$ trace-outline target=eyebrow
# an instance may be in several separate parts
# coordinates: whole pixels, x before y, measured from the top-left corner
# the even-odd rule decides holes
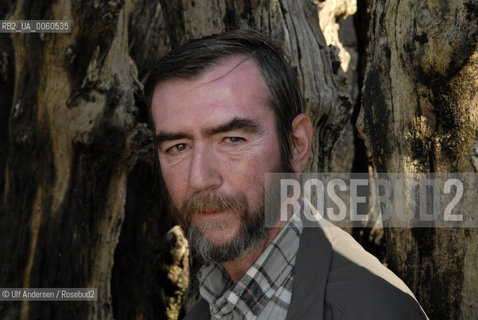
[[[193,137],[192,136],[186,133],[181,132],[175,133],[164,132],[160,132],[155,136],[154,140],[157,145],[161,144],[162,142],[183,139],[190,139]]]
[[[235,117],[226,123],[213,128],[204,129],[202,132],[205,136],[209,136],[234,130],[242,130],[252,134],[261,132],[260,126],[254,121],[250,119],[242,118]],[[176,140],[183,139],[193,139],[192,135],[184,132],[159,132],[155,137],[155,143],[159,145],[163,142]]]
[[[212,135],[226,132],[234,130],[241,130],[245,131],[249,133],[257,133],[261,131],[259,125],[254,121],[250,119],[240,118],[236,117],[228,122],[215,128],[212,128],[204,130],[204,134],[208,136],[208,135]]]

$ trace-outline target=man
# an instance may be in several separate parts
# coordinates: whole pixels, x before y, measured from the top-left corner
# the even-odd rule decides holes
[[[296,77],[279,48],[263,35],[250,31],[235,31],[188,42],[160,59],[145,88],[151,102],[151,116],[155,131],[160,168],[173,208],[173,213],[188,237],[191,250],[206,262],[199,272],[201,301],[186,315],[188,319],[426,319],[425,314],[406,285],[344,232],[332,226],[321,227],[318,221],[302,221],[300,210],[288,213],[288,221],[274,220],[275,224],[268,228],[264,218],[265,176],[267,172],[302,172],[308,161],[312,143],[313,129],[310,119],[301,113],[303,102]]]

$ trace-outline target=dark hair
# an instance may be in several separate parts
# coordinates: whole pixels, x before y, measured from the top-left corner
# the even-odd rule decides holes
[[[235,55],[241,55],[251,58],[257,63],[266,83],[269,92],[269,103],[276,115],[279,140],[281,147],[281,162],[284,170],[293,171],[290,165],[291,151],[291,143],[290,136],[293,119],[302,112],[303,101],[296,74],[279,46],[274,43],[269,37],[256,31],[241,29],[220,34],[216,34],[199,39],[191,40],[171,51],[160,59],[151,72],[145,85],[145,93],[150,107],[155,86],[159,83],[174,78],[188,78],[196,76],[219,64],[223,60]]]

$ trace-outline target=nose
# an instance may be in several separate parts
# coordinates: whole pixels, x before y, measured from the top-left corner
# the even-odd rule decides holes
[[[212,150],[205,145],[199,145],[199,144],[194,147],[192,159],[191,159],[188,177],[188,181],[191,188],[196,192],[211,190],[219,187],[222,183],[222,178],[219,171],[219,164]]]

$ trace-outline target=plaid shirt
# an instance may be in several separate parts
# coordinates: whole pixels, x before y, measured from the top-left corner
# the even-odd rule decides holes
[[[233,283],[229,276],[221,265],[216,263],[210,263],[203,266],[198,274],[200,285],[200,294],[209,304],[212,319],[269,319],[278,320],[285,319],[291,299],[292,291],[293,274],[296,255],[298,250],[303,224],[296,210],[288,222],[256,261],[237,283]]]

